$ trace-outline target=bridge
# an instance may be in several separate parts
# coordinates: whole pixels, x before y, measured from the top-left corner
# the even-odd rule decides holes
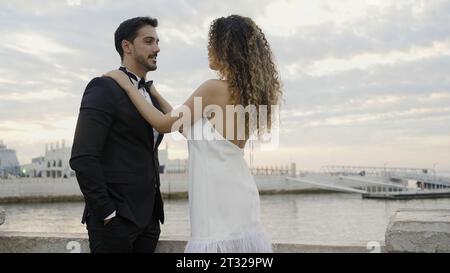
[[[356,166],[344,166],[330,165],[321,168],[321,173],[304,173],[297,177],[286,177],[286,180],[294,181],[321,189],[333,191],[355,193],[362,194],[362,198],[404,199],[407,198],[431,198],[450,197],[450,177],[437,176],[435,172],[424,168],[392,168],[378,167]]]

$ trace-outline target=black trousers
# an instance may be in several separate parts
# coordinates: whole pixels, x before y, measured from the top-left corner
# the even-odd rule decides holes
[[[106,225],[102,222],[97,221],[94,217],[88,216],[86,223],[88,232],[90,248],[91,253],[154,253],[159,239],[160,231],[160,227],[159,220],[154,219],[146,228],[139,228],[132,222],[127,219],[117,215]]]

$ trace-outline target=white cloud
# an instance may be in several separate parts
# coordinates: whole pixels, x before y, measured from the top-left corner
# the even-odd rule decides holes
[[[389,65],[401,62],[409,62],[439,56],[450,56],[450,40],[439,42],[433,42],[431,46],[428,47],[414,46],[406,50],[395,50],[385,53],[367,53],[355,55],[350,58],[332,58],[316,61],[309,67],[301,70],[313,76],[321,76],[326,74],[335,73],[347,70],[358,69],[366,69],[373,65]],[[291,75],[297,74],[298,65],[293,67],[290,65],[291,70],[287,69]]]
[[[385,8],[391,5],[390,1],[361,1],[355,0],[333,1],[328,1],[318,0],[314,1],[300,0],[295,1],[291,0],[282,0],[280,1],[274,1],[265,7],[265,11],[263,15],[257,17],[257,21],[274,36],[290,36],[295,35],[298,31],[299,27],[314,26],[326,23],[332,23],[336,26],[340,26],[366,16],[370,8],[376,7],[379,8]]]
[[[433,114],[439,114],[438,120],[442,118],[449,119],[445,117],[442,117],[442,115],[446,116],[450,116],[450,107],[443,107],[441,108],[416,108],[410,109],[403,111],[394,111],[383,113],[369,113],[365,114],[345,115],[337,117],[331,117],[321,120],[314,121],[308,122],[301,127],[307,128],[311,127],[332,126],[350,126],[358,124],[371,122],[381,120],[389,120],[393,119],[396,120],[408,118],[423,119],[434,119]]]
[[[4,100],[9,102],[16,101],[35,101],[36,103],[40,103],[43,101],[51,101],[55,99],[65,98],[69,99],[71,98],[75,98],[75,96],[71,94],[66,93],[59,90],[50,90],[42,91],[38,90],[40,91],[25,91],[20,93],[16,92],[7,94],[0,94],[0,100]]]
[[[33,33],[28,33],[17,33],[3,34],[4,40],[9,42],[3,44],[3,47],[14,50],[24,54],[29,54],[33,55],[37,57],[45,57],[49,55],[57,54],[61,53],[66,54],[74,54],[76,51],[58,43],[50,38],[45,36]]]

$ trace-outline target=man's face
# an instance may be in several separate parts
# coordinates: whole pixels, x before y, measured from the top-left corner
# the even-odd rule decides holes
[[[153,71],[157,69],[157,55],[160,51],[159,45],[159,39],[157,34],[155,28],[147,24],[138,31],[138,36],[134,39],[132,48],[132,54],[136,62],[138,63],[148,71]]]

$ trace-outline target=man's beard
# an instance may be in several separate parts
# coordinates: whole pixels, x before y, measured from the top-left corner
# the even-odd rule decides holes
[[[141,56],[137,58],[137,62],[145,68],[146,68],[147,71],[155,71],[157,69],[157,65],[155,64],[150,64],[148,61],[149,58],[141,57]]]

